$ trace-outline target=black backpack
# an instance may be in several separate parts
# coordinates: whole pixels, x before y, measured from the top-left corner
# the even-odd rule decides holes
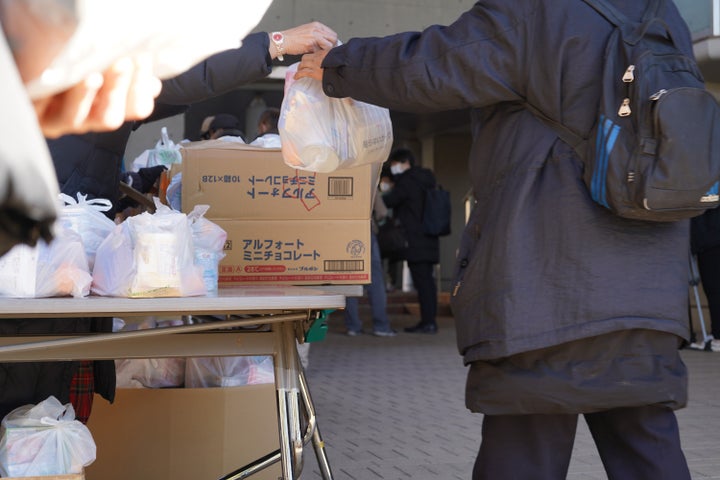
[[[720,204],[720,108],[714,97],[704,87],[703,78],[695,61],[683,53],[675,44],[668,26],[660,16],[665,7],[665,0],[653,0],[641,23],[633,23],[612,5],[604,0],[583,0],[616,27],[606,46],[601,98],[596,123],[587,138],[582,138],[529,104],[528,109],[556,130],[561,139],[573,147],[584,161],[584,180],[594,200],[618,215],[626,218],[653,221],[673,221],[694,217]]]
[[[443,236],[451,234],[451,204],[450,193],[438,185],[425,190],[422,219],[423,225],[423,231],[426,235],[435,236]]]

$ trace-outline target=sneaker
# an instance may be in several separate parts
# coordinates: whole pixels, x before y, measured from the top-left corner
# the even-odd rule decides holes
[[[371,333],[375,336],[382,337],[394,337],[398,334],[397,333],[396,331],[391,329],[392,330],[385,331],[375,330]]]
[[[346,333],[347,336],[357,336],[362,334],[363,333],[362,330],[347,330]]]

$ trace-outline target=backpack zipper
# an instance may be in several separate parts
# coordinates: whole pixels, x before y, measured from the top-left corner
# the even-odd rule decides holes
[[[622,77],[622,81],[626,86],[626,97],[619,108],[618,112],[618,116],[623,117],[629,116],[632,112],[630,106],[629,89],[629,85],[634,81],[635,77],[634,75],[635,65],[629,65]]]
[[[655,101],[659,100],[662,96],[668,92],[666,89],[662,89],[660,90],[649,97],[649,100],[654,101]]]

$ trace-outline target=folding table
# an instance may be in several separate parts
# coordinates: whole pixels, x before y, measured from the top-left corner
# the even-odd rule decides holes
[[[119,298],[92,296],[81,298],[0,299],[0,318],[114,317],[151,316],[176,316],[206,318],[214,320],[173,327],[110,333],[95,333],[59,336],[18,336],[0,337],[0,362],[81,360],[239,355],[272,355],[274,359],[280,449],[224,476],[222,480],[236,480],[245,478],[280,460],[284,480],[297,479],[302,470],[302,451],[305,444],[312,441],[323,479],[333,478],[315,416],[315,411],[304,374],[297,355],[296,342],[322,338],[327,328],[326,317],[328,311],[345,307],[345,297],[362,295],[361,286],[277,286],[223,287],[213,296],[170,298]]]

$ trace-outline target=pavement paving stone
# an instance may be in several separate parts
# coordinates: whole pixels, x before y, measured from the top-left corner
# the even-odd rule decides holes
[[[391,325],[401,333],[391,339],[369,335],[345,336],[341,312],[330,315],[328,336],[310,347],[310,366],[306,372],[333,475],[338,480],[469,480],[480,440],[482,416],[468,411],[464,405],[464,389],[466,370],[457,351],[453,317],[440,317],[438,335],[417,335],[402,332],[402,328],[417,323],[417,318],[406,314],[391,314]],[[694,480],[720,479],[720,353],[684,350],[682,354],[690,373],[690,400],[687,408],[678,411],[682,442]],[[608,480],[586,425],[580,420],[567,480]],[[312,447],[307,445],[304,454],[305,466],[301,479],[322,479]],[[365,332],[372,329],[368,308],[361,308]]]

